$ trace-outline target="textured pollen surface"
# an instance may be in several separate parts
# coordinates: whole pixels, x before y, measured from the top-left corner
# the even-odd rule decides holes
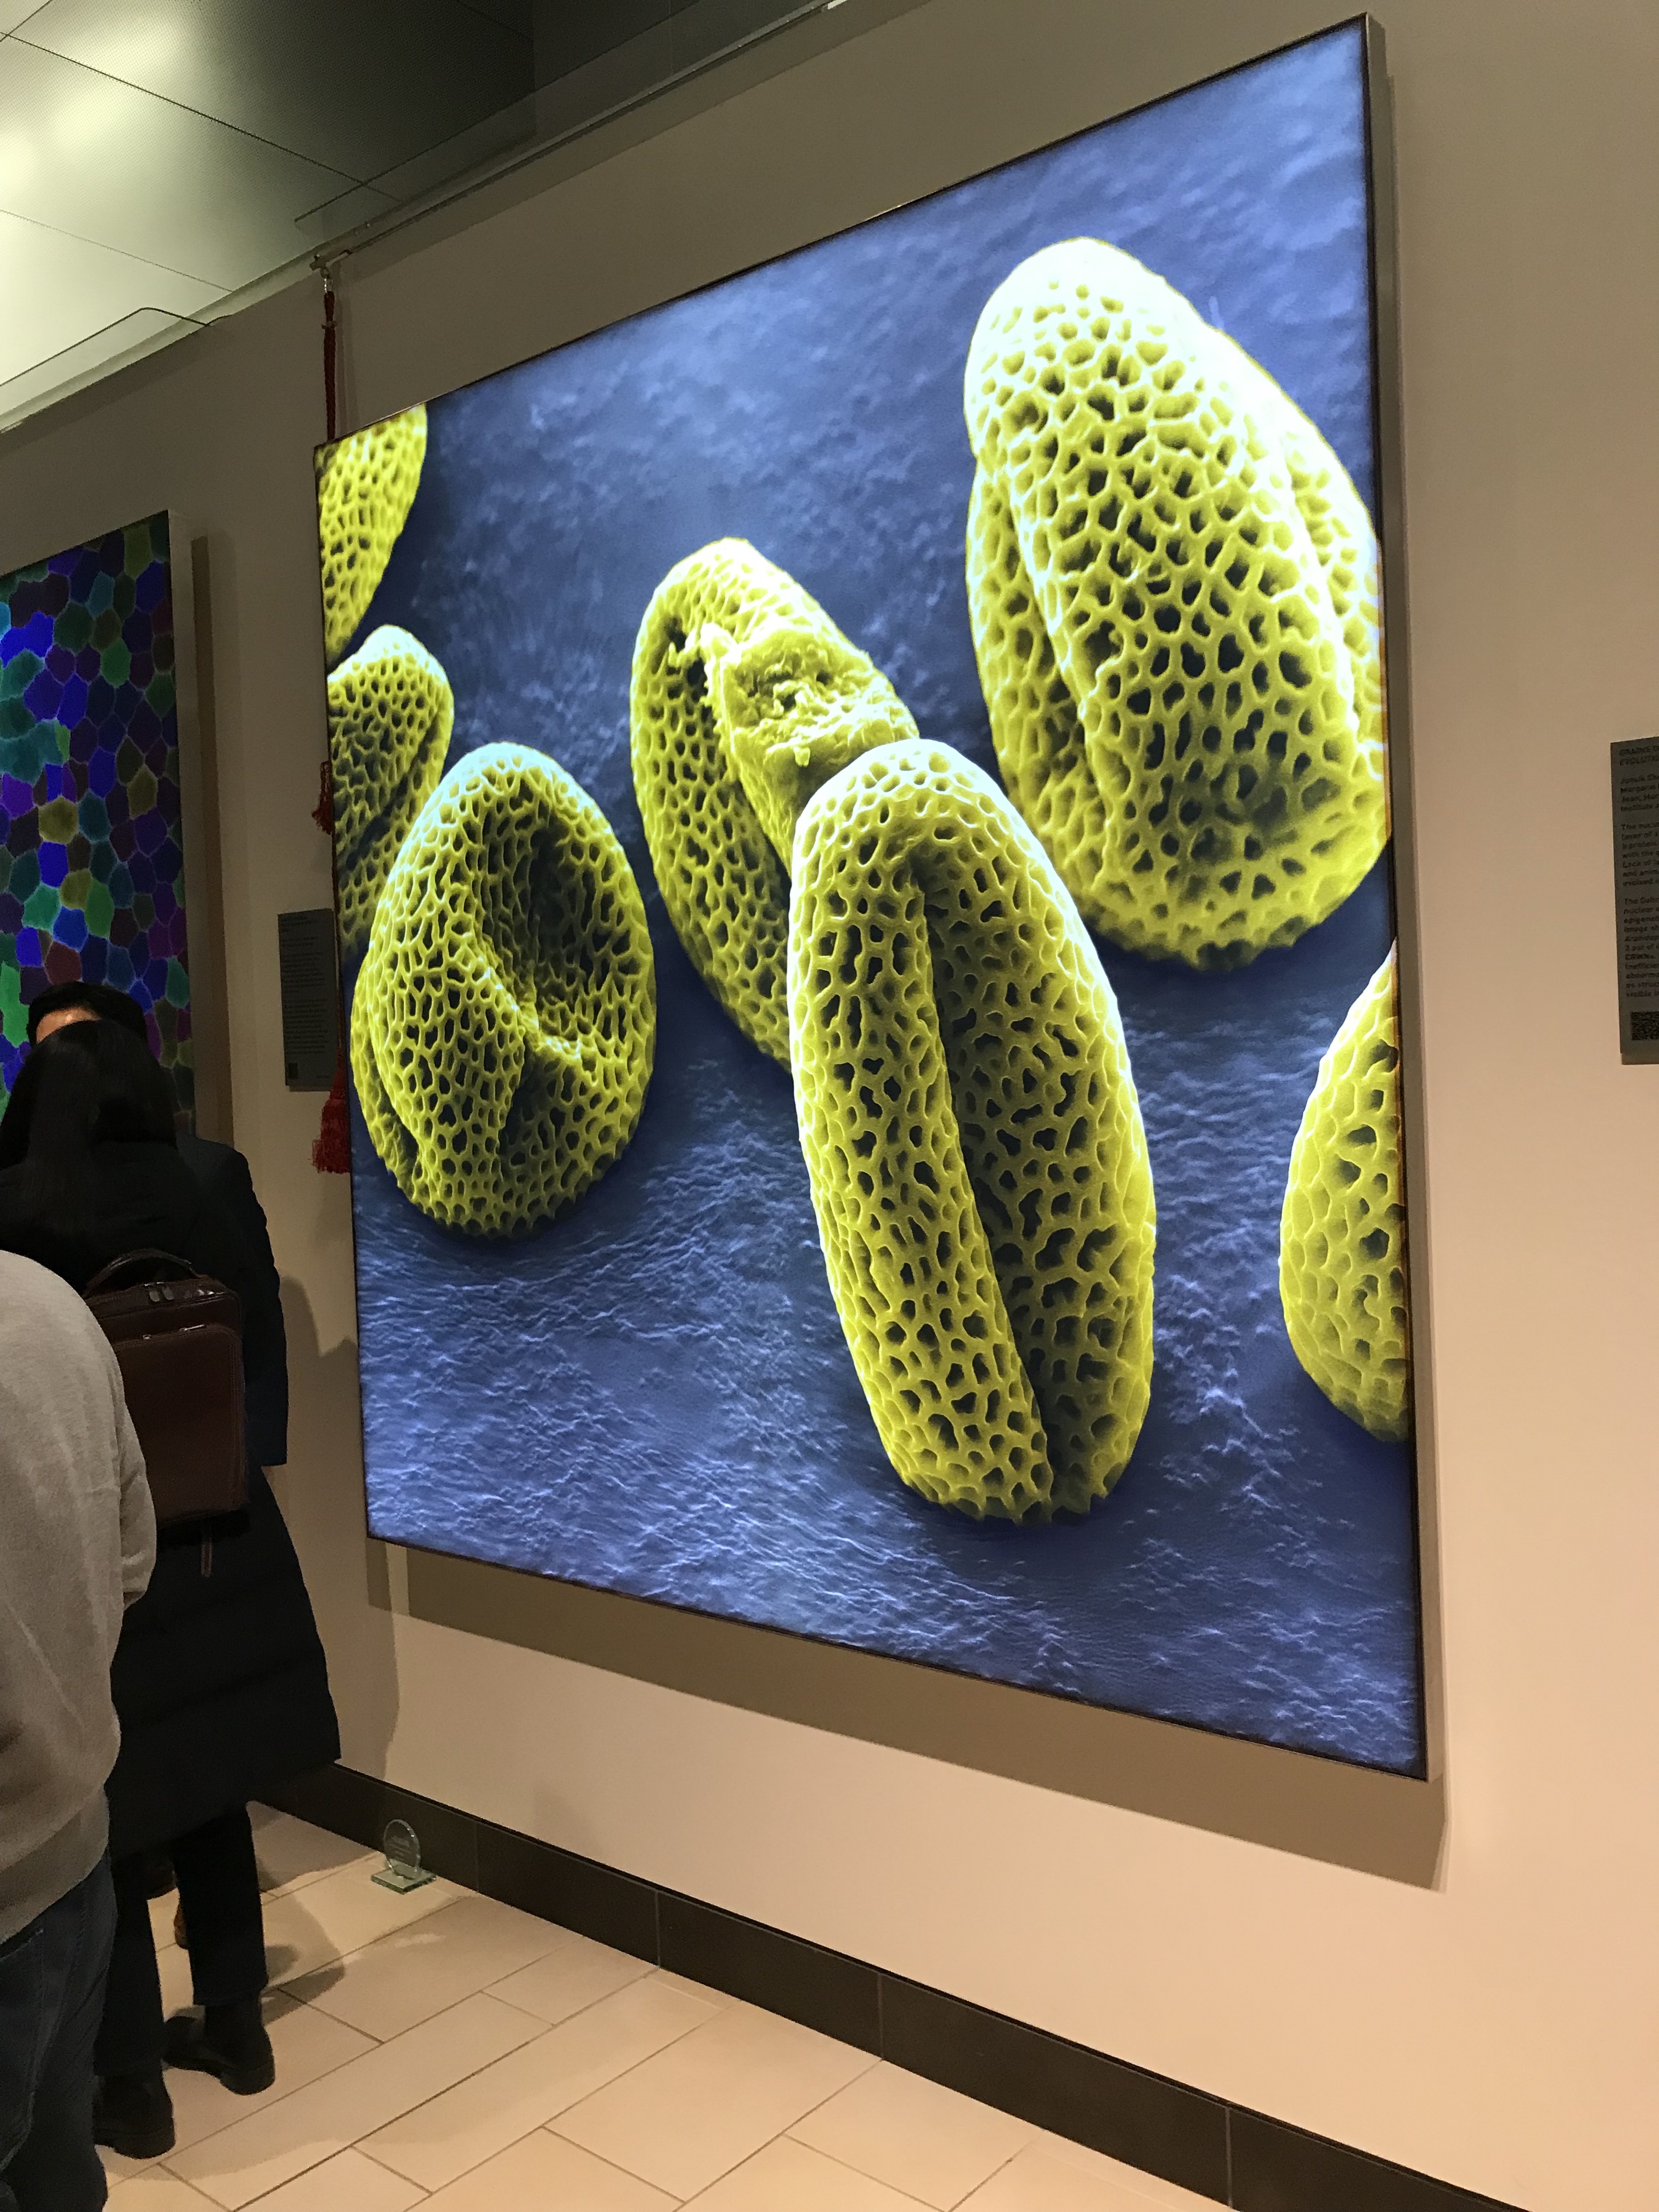
[[[330,675],[327,686],[342,947],[347,955],[360,955],[367,945],[376,903],[398,848],[441,775],[453,722],[453,692],[441,666],[410,634],[394,626],[376,628],[361,648]]]
[[[630,709],[633,774],[649,848],[668,913],[692,960],[721,1005],[754,1042],[787,1065],[790,1037],[786,994],[790,859],[797,817],[813,792],[860,751],[916,734],[914,721],[887,680],[793,580],[740,539],[718,540],[674,566],[653,595],[639,630],[632,665]]]
[[[1018,266],[983,308],[969,354],[963,402],[977,466],[967,532],[967,586],[981,677],[1004,779],[1091,924],[1125,946],[1206,968],[1233,966],[1294,939],[1346,899],[1376,858],[1388,832],[1375,537],[1363,501],[1320,434],[1257,365],[1132,256],[1085,238],[1046,248]]]
[[[1152,1348],[1153,1197],[1142,1121],[1114,996],[1073,905],[1036,841],[990,779],[952,750],[915,740],[866,755],[827,784],[803,812],[795,852],[788,997],[799,1122],[832,1292],[884,1445],[901,1478],[928,1498],[972,1515],[1030,1520],[1089,1509],[1127,1464],[1148,1403]]]
[[[368,611],[418,489],[427,439],[426,409],[420,404],[337,441],[319,460],[319,543],[326,661],[331,665],[343,652]]]
[[[0,1097],[9,1091],[25,1055],[28,1003],[47,987],[84,978],[127,992],[145,1012],[152,1046],[185,1108],[193,1103],[193,1060],[167,517],[159,514],[0,578]]]
[[[556,763],[528,749],[497,744],[467,755],[440,783],[399,851],[379,904],[351,1008],[351,1062],[373,1143],[405,1194],[438,1222],[480,1236],[526,1236],[574,1202],[617,1158],[635,1133],[652,1071],[655,1029],[654,973],[642,901],[621,845],[598,806]]]
[[[1408,1435],[1410,1377],[1405,1213],[1401,1165],[1395,958],[1393,950],[1350,1011],[1323,1060],[1294,1144],[1281,1222],[1280,1292],[1288,1334],[1303,1367],[1334,1405],[1379,1438],[1400,1441]]]

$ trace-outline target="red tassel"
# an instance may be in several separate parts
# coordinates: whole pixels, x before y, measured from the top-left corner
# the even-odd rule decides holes
[[[337,1062],[333,1083],[322,1109],[319,1132],[312,1149],[314,1170],[322,1174],[348,1174],[350,1165],[346,1084],[346,1062],[343,1053]]]
[[[322,272],[324,313],[323,338],[323,355],[325,394],[326,440],[331,445],[337,441],[337,329],[335,297],[329,270],[325,267]]]
[[[320,765],[319,797],[312,817],[323,834],[332,836],[335,826],[331,769],[331,760],[325,755]]]

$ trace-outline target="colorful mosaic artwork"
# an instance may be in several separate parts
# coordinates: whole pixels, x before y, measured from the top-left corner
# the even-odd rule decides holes
[[[192,1103],[191,1028],[174,678],[174,645],[167,520],[161,514],[0,578],[0,1085],[8,1091],[25,1054],[27,1003],[49,985],[82,977],[126,990],[146,1010],[153,1047],[173,1077],[183,1108]]]

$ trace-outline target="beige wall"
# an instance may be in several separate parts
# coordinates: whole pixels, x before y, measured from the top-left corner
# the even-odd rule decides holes
[[[309,452],[323,422],[315,296],[288,292],[0,441],[0,567],[167,502],[208,538],[211,573],[237,1130],[270,1209],[295,1340],[296,1427],[286,1492],[330,1647],[349,1759],[408,1785],[886,1965],[1285,2118],[1541,2212],[1651,2212],[1655,2196],[1656,1538],[1654,1348],[1659,1339],[1659,1070],[1622,1070],[1615,1047],[1606,744],[1659,724],[1659,428],[1654,403],[1659,220],[1650,169],[1659,15],[1643,0],[1389,0],[1399,118],[1407,480],[1444,1686],[1447,1830],[1432,1882],[1402,1882],[713,1702],[410,1616],[404,1559],[365,1553],[356,1449],[347,1192],[308,1167],[318,1102],[282,1088],[274,914],[328,898],[327,848],[309,822],[324,733]],[[933,0],[705,112],[708,88],[568,160],[550,188],[505,190],[353,265],[344,291],[349,421],[381,414],[1014,152],[1328,20],[1295,0],[1134,8],[1120,0]]]

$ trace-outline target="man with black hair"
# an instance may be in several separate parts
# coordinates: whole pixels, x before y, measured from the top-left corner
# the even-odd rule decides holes
[[[283,1352],[251,1383],[247,1411],[250,1447],[262,1467],[284,1464],[287,1456],[288,1379],[278,1274],[271,1249],[266,1217],[258,1200],[246,1158],[234,1147],[181,1128],[177,1138],[179,1154],[206,1192],[231,1214],[252,1259],[260,1283],[261,1304],[268,1308]],[[107,984],[76,980],[47,987],[31,1001],[27,1010],[27,1039],[31,1047],[74,1023],[100,1019],[117,1023],[149,1046],[149,1028],[143,1011],[131,996]]]
[[[102,983],[76,980],[49,987],[35,997],[27,1008],[27,1042],[32,1046],[76,1020],[106,1019],[119,1023],[148,1045],[149,1036],[144,1014],[135,1000],[117,988]]]

